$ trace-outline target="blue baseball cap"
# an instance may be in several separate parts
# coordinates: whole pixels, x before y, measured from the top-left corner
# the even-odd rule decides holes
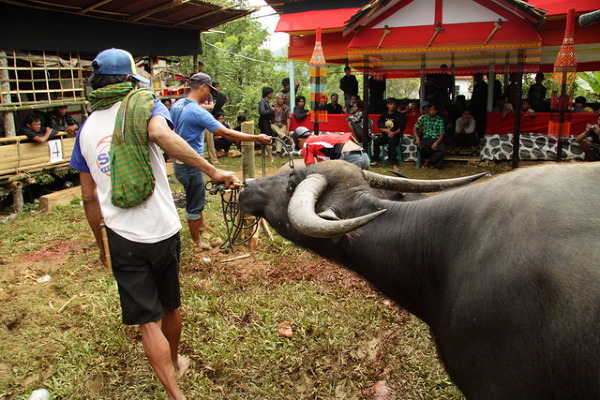
[[[113,75],[130,75],[137,80],[146,84],[151,83],[148,79],[138,74],[133,57],[130,53],[124,50],[113,48],[100,52],[93,61],[92,65],[94,74]]]

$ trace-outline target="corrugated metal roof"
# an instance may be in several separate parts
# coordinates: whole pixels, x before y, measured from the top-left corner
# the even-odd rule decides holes
[[[206,1],[192,0],[81,0],[55,0],[51,1],[35,0],[0,0],[0,3],[4,3],[32,8],[54,11],[104,19],[121,22],[203,31],[250,14],[255,9],[243,9],[230,5],[217,5]]]

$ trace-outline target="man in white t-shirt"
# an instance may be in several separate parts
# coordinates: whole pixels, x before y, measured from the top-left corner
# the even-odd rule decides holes
[[[133,89],[137,81],[149,82],[138,75],[131,54],[120,49],[108,49],[98,54],[92,64],[94,74],[90,81],[94,90],[90,95],[90,105],[93,111],[78,132],[70,166],[79,171],[85,214],[98,244],[102,262],[107,263],[102,239],[101,224],[104,219],[107,231],[113,274],[118,284],[123,322],[129,325],[139,325],[145,353],[154,371],[165,388],[169,399],[185,399],[175,380],[189,365],[189,359],[178,355],[182,323],[180,310],[179,263],[180,245],[179,232],[181,225],[172,197],[160,148],[170,155],[206,173],[212,180],[225,182],[226,187],[232,187],[238,180],[233,173],[216,169],[197,153],[173,131],[169,113],[165,106],[149,92]],[[115,153],[121,139],[113,141],[115,126],[124,138],[142,138],[135,151],[142,157],[146,156],[150,163],[133,162],[135,170],[143,170],[154,177],[154,188],[140,204],[122,208],[113,204],[115,188],[112,183],[117,181]],[[147,108],[147,125],[139,124],[130,129],[126,123],[128,112],[134,112],[133,105]],[[120,174],[121,183],[134,179],[128,174]],[[117,119],[122,120],[122,124],[116,124]],[[132,158],[123,161],[131,163]]]

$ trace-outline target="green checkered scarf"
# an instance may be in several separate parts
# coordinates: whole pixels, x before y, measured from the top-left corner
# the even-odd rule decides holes
[[[112,191],[111,196],[112,205],[122,208],[129,208],[134,207],[142,203],[150,197],[154,191],[155,185],[155,178],[152,171],[148,141],[147,126],[153,110],[155,95],[148,89],[136,89],[129,92],[125,97],[118,111],[111,144],[110,158],[111,180]]]
[[[117,102],[123,100],[133,89],[133,84],[129,82],[122,82],[124,83],[113,84],[95,90],[89,95],[90,107],[92,111],[107,109]]]

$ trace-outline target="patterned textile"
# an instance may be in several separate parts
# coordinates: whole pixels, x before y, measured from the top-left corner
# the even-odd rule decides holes
[[[441,116],[437,115],[432,119],[427,115],[422,115],[414,126],[423,128],[423,138],[437,138],[445,132],[444,127],[444,122]]]
[[[137,89],[131,91],[125,98],[119,108],[115,124],[111,146],[110,158],[111,178],[111,201],[113,205],[122,208],[129,208],[134,207],[142,203],[153,194],[155,186],[155,178],[152,171],[148,143],[147,125],[153,110],[155,95],[147,89]]]
[[[109,108],[114,104],[124,99],[133,89],[132,83],[128,82],[123,82],[117,84],[109,85],[95,90],[89,95],[90,107],[92,111],[101,110]]]

